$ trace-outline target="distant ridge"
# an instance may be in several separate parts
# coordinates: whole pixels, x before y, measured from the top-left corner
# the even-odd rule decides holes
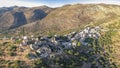
[[[56,8],[56,9],[51,11],[46,17],[39,21],[38,21],[35,23],[31,25],[30,24],[24,25],[24,28],[26,28],[26,31],[31,32],[35,32],[48,34],[53,33],[62,33],[68,31],[77,30],[81,28],[85,25],[89,24],[93,24],[95,25],[104,23],[111,22],[115,19],[119,18],[120,15],[119,10],[120,12],[120,7],[119,5],[103,4],[77,4],[73,5],[67,5],[60,7]]]
[[[25,24],[34,22],[38,20],[40,20],[46,16],[46,15],[53,9],[46,6],[43,6],[30,8],[24,7],[13,6],[11,7],[6,7],[0,8],[0,32],[2,32],[2,31],[11,29],[18,28],[20,26],[25,25]]]
[[[104,23],[111,22],[115,19],[119,18],[120,15],[119,10],[120,12],[120,7],[119,5],[105,4],[75,4],[73,5],[65,5],[61,7],[54,8],[50,8],[50,7],[44,5],[44,6],[29,8],[24,7],[20,7],[14,6],[14,9],[7,11],[3,13],[1,13],[0,18],[0,31],[11,29],[10,27],[15,30],[20,30],[24,28],[27,34],[28,33],[39,33],[46,34],[55,33],[59,33],[68,32],[73,30],[77,30],[81,28],[85,25],[89,24],[93,24],[95,25]],[[17,12],[17,16],[15,18],[14,16]],[[0,12],[2,11],[4,10],[0,10]],[[20,17],[19,15],[20,12]]]

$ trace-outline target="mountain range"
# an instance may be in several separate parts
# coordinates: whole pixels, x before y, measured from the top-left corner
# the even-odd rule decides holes
[[[52,8],[44,5],[45,6],[31,7],[32,8],[15,6],[9,7],[1,7],[0,10],[0,63],[0,68],[53,68],[120,68],[120,37],[120,5],[104,4],[76,4],[72,5],[65,5],[61,7]],[[46,58],[41,58],[41,56],[45,56]],[[46,54],[49,54],[47,58],[46,55]]]
[[[0,30],[2,31],[12,29],[17,28],[26,24],[28,24],[36,21],[39,20],[43,19],[43,18],[53,9],[46,6],[43,6],[31,8],[23,7],[13,6],[11,7],[6,7],[0,8]]]
[[[85,25],[88,24],[93,24],[95,25],[110,22],[118,18],[120,15],[119,10],[120,12],[120,7],[119,5],[103,4],[75,4],[73,5],[65,5],[61,7],[54,8],[50,8],[50,7],[43,5],[45,6],[33,7],[32,8],[22,7],[14,6],[10,7],[6,7],[0,8],[0,32],[2,32],[10,30],[19,30],[21,31],[24,27],[25,32],[28,33],[32,32],[37,33],[47,34],[54,33],[62,33],[71,31],[80,29],[81,28]]]

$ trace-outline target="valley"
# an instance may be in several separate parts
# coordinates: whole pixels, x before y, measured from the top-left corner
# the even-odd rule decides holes
[[[120,12],[120,6],[118,5],[104,4],[76,4],[72,5],[65,5],[61,7],[53,8],[51,8],[47,6],[43,6],[35,7],[31,8],[14,6],[12,7],[5,7],[0,9],[0,62],[0,68],[119,68],[120,66],[120,52],[119,54],[120,48],[120,15],[119,10]]]

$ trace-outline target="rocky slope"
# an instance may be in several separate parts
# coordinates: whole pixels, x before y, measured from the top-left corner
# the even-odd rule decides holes
[[[81,4],[78,4],[74,5],[68,5],[61,7],[57,8],[53,10],[52,9],[48,10],[45,7],[44,9],[39,7],[32,8],[28,8],[23,11],[22,9],[21,12],[15,11],[7,11],[1,15],[1,21],[3,20],[8,23],[8,26],[5,26],[4,28],[12,26],[16,27],[20,26],[21,31],[24,27],[25,31],[26,32],[30,33],[32,32],[36,33],[36,32],[49,34],[50,33],[60,33],[68,31],[68,32],[71,31],[75,30],[76,31],[83,27],[90,26],[88,27],[92,28],[89,32],[89,28],[82,29],[82,30],[76,33],[74,32],[69,34],[57,36],[47,36],[47,38],[43,36],[39,37],[39,39],[35,37],[29,38],[29,43],[32,43],[33,45],[28,44],[27,46],[25,45],[24,47],[24,40],[21,39],[20,36],[13,36],[17,39],[10,40],[10,42],[8,41],[3,41],[6,39],[0,40],[0,47],[1,45],[0,54],[0,67],[2,67],[6,68],[10,67],[15,68],[13,67],[32,68],[37,68],[41,67],[48,68],[119,68],[120,66],[120,52],[119,54],[120,48],[120,15],[119,10],[120,12],[120,6],[116,5],[96,4],[87,4],[83,5]],[[100,32],[98,33],[93,31],[93,27],[96,27],[97,25],[100,26]],[[40,58],[40,59],[35,60],[30,60],[32,56],[33,59],[35,54],[35,58]],[[50,53],[47,58],[41,58],[42,57],[46,56],[47,53]],[[18,45],[23,41],[23,43],[21,47]],[[57,52],[63,53],[57,56]],[[68,48],[70,43],[73,47]],[[11,24],[11,20],[13,22],[14,20],[14,24]],[[20,25],[16,26],[17,24],[15,23],[20,23]],[[64,48],[63,49],[62,52],[60,48]],[[42,10],[41,13],[38,9]],[[47,16],[43,13],[47,13]],[[39,16],[42,14],[44,16]],[[32,13],[35,12],[36,14]],[[7,20],[4,19],[8,18],[7,19]],[[29,36],[28,33],[27,36]],[[30,41],[33,40],[33,42]],[[38,43],[35,42],[38,41]],[[21,18],[16,18],[19,17]],[[26,19],[25,21],[23,20]],[[99,33],[100,33],[100,37],[99,34]],[[55,44],[50,44],[53,43]],[[54,45],[56,46],[51,46]],[[60,45],[61,47],[59,48]]]
[[[12,40],[7,39],[6,42],[3,38],[0,43],[1,48],[0,51],[0,67],[8,68],[8,67],[12,68],[16,67],[29,68],[37,68],[41,67],[48,68],[119,68],[120,65],[119,60],[120,55],[119,54],[119,35],[120,35],[118,30],[115,28],[120,29],[120,25],[119,21],[116,21],[116,23],[107,23],[107,25],[104,24],[104,26],[102,25],[94,27],[88,27],[78,32],[73,32],[66,35],[56,36],[58,35],[50,36],[44,36],[34,37],[34,35],[30,36],[25,36],[19,37],[15,36]]]
[[[52,9],[46,6],[43,6],[31,8],[22,7],[14,6],[12,7],[5,7],[0,9],[0,31],[7,30],[11,29],[12,27],[12,29],[26,24],[29,23],[34,22],[38,20],[40,20],[46,16]]]
[[[20,7],[14,6],[14,9],[9,9],[9,10],[4,9],[5,12],[1,11],[3,8],[0,11],[1,12],[0,19],[0,26],[1,24],[0,30],[3,31],[3,29],[6,30],[17,27],[21,26],[22,27],[18,29],[22,30],[20,29],[23,28],[25,29],[27,33],[31,32],[47,34],[56,33],[62,33],[67,32],[67,33],[71,31],[80,29],[81,28],[85,25],[88,24],[92,24],[96,25],[104,23],[110,22],[115,19],[119,17],[120,15],[119,10],[120,12],[120,7],[119,5],[103,4],[77,4],[73,5],[66,5],[61,7],[55,8],[50,8],[46,6],[36,7],[30,8]],[[25,26],[22,26],[23,25]]]
[[[32,24],[28,24],[23,27],[26,28],[26,31],[30,32],[31,30],[37,32],[39,31],[39,33],[43,33],[47,34],[52,33],[61,33],[74,30],[78,29],[87,24],[92,24],[96,25],[104,23],[110,22],[115,19],[119,17],[120,15],[119,10],[120,12],[120,6],[116,5],[99,4],[98,4],[78,4],[74,5],[68,5],[57,8],[48,14],[45,18],[41,20],[36,22],[37,23]]]

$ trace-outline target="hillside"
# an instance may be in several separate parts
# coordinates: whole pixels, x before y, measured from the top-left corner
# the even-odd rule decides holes
[[[76,4],[74,5],[67,5],[60,7],[54,8],[50,8],[46,6],[34,7],[33,8],[17,7],[18,6],[12,7],[15,9],[8,10],[7,8],[7,11],[3,10],[6,12],[1,11],[0,20],[0,25],[1,25],[0,29],[1,31],[11,29],[11,28],[15,30],[13,31],[16,31],[15,27],[16,29],[17,27],[17,31],[22,31],[24,27],[26,33],[33,33],[39,34],[37,33],[44,34],[63,34],[68,33],[72,31],[81,29],[82,28],[87,24],[92,24],[98,25],[104,23],[110,22],[119,17],[120,15],[119,10],[120,12],[120,7],[119,5],[103,4]],[[10,18],[7,18],[8,17]]]
[[[96,25],[104,23],[110,22],[119,17],[120,15],[119,10],[120,12],[120,6],[116,5],[99,4],[98,4],[78,4],[74,5],[68,5],[61,7],[58,8],[49,13],[45,18],[40,21],[36,22],[36,24],[30,26],[30,24],[28,24],[24,26],[26,29],[26,31],[31,32],[29,29],[33,29],[32,30],[33,31],[37,32],[36,31],[38,32],[39,30],[39,33],[43,33],[47,34],[52,33],[58,33],[69,32],[77,29],[77,30],[83,27],[84,25],[94,23],[92,24]]]
[[[52,9],[46,6],[43,6],[31,8],[23,7],[14,6],[12,7],[5,7],[0,9],[0,32],[12,29],[17,28],[20,26],[25,25],[25,24],[34,22],[38,20],[40,20],[46,16]]]
[[[67,5],[60,7],[54,8],[50,8],[46,6],[34,7],[33,8],[19,7],[15,6],[11,8],[10,9],[5,7],[0,9],[0,29],[2,33],[0,35],[0,68],[120,68],[120,15],[120,6],[118,5],[104,4],[75,4],[73,5]],[[4,31],[2,30],[9,31],[4,33]]]
[[[119,35],[120,35],[119,31],[120,27],[120,21],[115,21],[117,22],[112,23],[102,24],[98,26],[92,27],[94,26],[90,26],[85,28],[80,31],[76,32],[76,31],[65,35],[43,36],[36,37],[27,35],[28,36],[21,37],[17,36],[13,36],[9,39],[4,38],[0,40],[0,47],[1,45],[0,54],[0,67],[9,68],[7,67],[13,68],[17,67],[28,68],[37,68],[41,67],[46,68],[119,68],[120,64],[119,59],[120,58],[119,51],[119,45],[120,39]]]

